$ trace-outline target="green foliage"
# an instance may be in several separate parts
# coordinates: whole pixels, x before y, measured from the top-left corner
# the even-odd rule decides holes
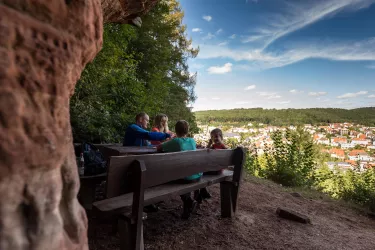
[[[320,146],[313,144],[311,136],[301,128],[297,128],[296,132],[288,130],[284,133],[277,131],[270,135],[274,144],[266,148],[263,155],[257,155],[257,149],[253,147],[248,153],[245,166],[249,173],[255,176],[269,179],[286,186],[303,186],[313,188],[328,194],[334,198],[342,199],[366,206],[375,212],[375,167],[361,172],[357,169],[344,171],[337,168],[333,170],[329,169],[325,162],[331,161],[330,156],[326,153],[321,153]]]
[[[233,138],[229,138],[224,140],[224,144],[229,148],[234,149],[238,146],[239,141],[237,139]]]
[[[271,136],[273,143],[272,148],[268,147],[265,151],[266,167],[262,167],[265,169],[258,172],[264,177],[286,186],[311,186],[313,179],[312,173],[316,165],[314,160],[315,152],[314,145],[311,136],[301,128],[299,128],[295,131],[287,130],[285,134],[280,131],[274,132]]]
[[[198,121],[205,123],[212,122],[227,123],[239,122],[245,124],[251,122],[267,124],[278,126],[288,126],[292,124],[296,125],[301,124],[323,124],[337,122],[352,122],[371,126],[375,126],[375,107],[370,107],[366,108],[362,108],[350,110],[333,108],[322,108],[300,109],[283,109],[279,110],[273,109],[264,109],[260,108],[246,109],[218,110],[199,111],[195,113]]]
[[[361,172],[350,170],[344,172],[337,169],[334,171],[330,170],[327,166],[323,166],[316,171],[315,187],[319,190],[328,194],[335,198],[339,198],[369,207],[373,211],[375,211],[375,169],[369,169],[363,172]]]
[[[197,131],[194,115],[186,105],[195,100],[194,88],[196,80],[196,75],[191,76],[188,69],[187,60],[197,55],[198,50],[191,48],[191,40],[186,39],[186,26],[182,24],[183,13],[177,1],[173,0],[164,0],[159,2],[151,12],[142,18],[142,28],[138,29],[128,25],[113,24],[105,25],[103,48],[92,63],[88,64],[76,86],[75,93],[71,99],[71,121],[74,139],[75,141],[108,142],[120,142],[124,134],[125,127],[134,121],[135,114],[144,111],[152,117],[159,113],[164,113],[169,116],[171,130],[177,120],[184,119],[190,123],[192,132]]]

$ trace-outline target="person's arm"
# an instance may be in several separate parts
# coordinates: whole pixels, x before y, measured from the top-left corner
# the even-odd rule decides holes
[[[170,137],[170,135],[165,133],[155,132],[150,132],[137,126],[138,125],[133,124],[132,126],[131,124],[131,128],[135,134],[136,138],[144,139],[149,140],[158,141],[162,141]]]
[[[207,148],[211,148],[212,144],[212,139],[210,139],[208,144],[207,147]]]
[[[163,149],[162,144],[159,144],[157,147],[157,152],[160,152],[158,153],[163,152]]]

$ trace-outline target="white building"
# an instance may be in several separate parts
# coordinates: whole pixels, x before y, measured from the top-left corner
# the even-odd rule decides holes
[[[354,148],[355,146],[355,145],[348,143],[341,143],[340,145],[341,149],[345,149]]]
[[[351,143],[354,145],[361,145],[365,146],[369,143],[368,142],[367,140],[359,139],[353,139]]]
[[[349,155],[349,158],[350,160],[359,161],[357,160],[362,161],[371,161],[374,159],[371,156],[366,153],[359,153],[356,155]]]
[[[346,128],[341,128],[340,130],[340,134],[343,135],[347,135],[349,132],[350,131]]]
[[[329,169],[334,170],[336,169],[334,168],[338,168],[345,171],[345,170],[349,169],[353,169],[352,165],[350,163],[344,162],[328,162],[326,163],[329,168]]]
[[[323,138],[322,138],[318,140],[317,141],[318,144],[329,145],[330,143],[329,139]]]
[[[236,133],[224,133],[223,135],[224,139],[234,138],[234,140],[235,138],[238,142],[241,138],[240,134]]]

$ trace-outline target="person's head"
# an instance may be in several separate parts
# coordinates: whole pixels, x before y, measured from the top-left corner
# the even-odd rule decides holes
[[[168,117],[164,114],[159,114],[155,117],[154,122],[154,126],[157,127],[160,131],[161,132],[169,132],[168,123]]]
[[[148,126],[149,120],[149,116],[145,113],[143,112],[136,115],[136,124],[146,129]]]
[[[210,132],[212,142],[216,144],[221,144],[223,140],[223,134],[221,130],[217,128],[213,130],[212,129],[211,134]]]
[[[183,137],[188,135],[189,131],[189,124],[188,122],[184,120],[181,120],[177,122],[175,126],[175,130],[177,137]]]

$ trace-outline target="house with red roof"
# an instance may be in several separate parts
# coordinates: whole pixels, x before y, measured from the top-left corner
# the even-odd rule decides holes
[[[348,143],[346,142],[348,141],[347,138],[339,137],[335,137],[331,139],[331,146],[337,147],[341,145],[342,144]]]
[[[340,149],[332,148],[334,149],[329,150],[329,155],[330,153],[331,157],[341,159],[345,159],[345,154],[344,150]]]
[[[364,134],[360,134],[356,136],[358,137],[357,138],[361,139],[365,139],[368,137]]]
[[[358,161],[371,161],[374,159],[368,153],[363,150],[353,150],[349,152],[349,159],[351,160]]]

